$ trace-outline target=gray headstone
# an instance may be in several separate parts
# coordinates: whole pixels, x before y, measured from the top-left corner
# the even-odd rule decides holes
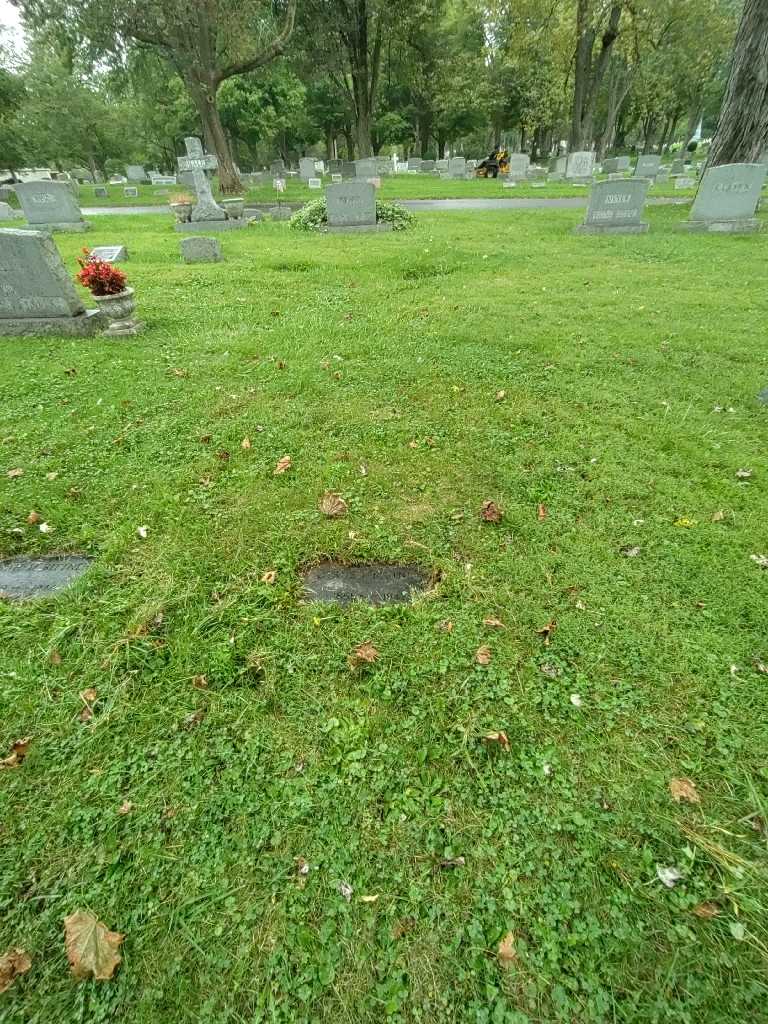
[[[341,173],[344,178],[354,178],[356,175],[356,169],[354,161],[342,161],[342,168]]]
[[[450,161],[447,159],[439,159],[435,161],[435,166],[438,171],[448,171]]]
[[[671,164],[670,172],[672,176],[681,175],[685,174],[685,161],[681,158],[674,158]]]
[[[128,181],[143,182],[147,180],[147,174],[144,167],[140,165],[127,165],[125,169],[126,171],[126,177]]]
[[[347,604],[359,599],[374,605],[389,603],[406,603],[410,601],[414,590],[424,590],[429,584],[429,573],[417,566],[384,564],[358,565],[348,565],[332,562],[324,562],[310,569],[304,574],[305,594],[308,599],[329,603]]]
[[[688,176],[677,176],[674,180],[674,187],[676,190],[680,190],[693,187],[696,185],[696,179]]]
[[[629,155],[624,155],[616,158],[618,162],[617,165],[617,171],[624,171],[629,170],[631,162]]]
[[[128,186],[123,188],[123,193],[124,197],[129,198],[137,198],[139,194],[138,192],[138,188],[134,186]]]
[[[362,158],[354,161],[356,172],[356,176],[363,179],[376,176],[378,171],[377,162],[375,158]]]
[[[88,225],[84,221],[78,204],[68,184],[64,182],[44,181],[35,181],[17,184],[16,191],[24,213],[30,225],[50,229],[73,230],[85,230]]]
[[[577,151],[570,154],[567,158],[565,173],[567,179],[580,179],[591,178],[594,170],[595,156],[594,152],[590,151]]]
[[[412,157],[408,159],[407,164],[407,169],[417,171],[421,170],[422,162],[421,158]]]
[[[509,168],[507,176],[508,180],[513,180],[522,181],[526,179],[530,165],[530,159],[528,155],[523,153],[513,153],[509,155]]]
[[[634,172],[635,177],[655,179],[661,163],[661,156],[652,154],[643,154],[638,157]]]
[[[641,220],[649,186],[650,180],[633,177],[617,181],[611,180],[598,182],[592,185],[585,221],[575,229],[575,233],[586,234],[645,233],[648,229],[649,225]]]
[[[107,186],[99,185],[94,187],[94,197],[104,198],[108,196],[108,191],[106,187]]]
[[[197,196],[197,202],[192,211],[191,222],[220,221],[226,221],[226,215],[223,209],[217,205],[213,198],[209,179],[206,174],[206,170],[214,170],[218,165],[216,157],[212,155],[204,154],[201,141],[195,137],[186,137],[185,142],[187,157],[178,157],[179,172],[192,174],[193,183]]]
[[[420,169],[422,173],[427,173],[431,172],[435,170],[435,160],[422,160]]]
[[[619,171],[618,161],[618,157],[613,157],[611,158],[606,158],[602,164],[602,171],[607,174],[615,173]]]
[[[707,169],[703,176],[688,220],[681,227],[688,230],[707,230],[717,232],[751,232],[759,229],[759,221],[754,217],[768,169],[764,164],[752,163],[722,165]]]
[[[316,176],[315,162],[314,158],[302,157],[299,161],[299,172],[300,176],[303,180],[307,180]]]
[[[101,319],[87,313],[52,239],[47,233],[28,230],[0,229],[0,335],[43,334],[91,334],[101,325]]]
[[[342,174],[338,173],[331,173],[331,183],[341,183],[343,179]]]
[[[19,556],[0,560],[0,598],[20,600],[46,596],[57,592],[65,588],[86,572],[92,560],[84,556],[67,555],[35,557]]]
[[[341,174],[343,166],[344,161],[340,159],[335,158],[328,161],[328,172],[331,174]]]
[[[181,239],[181,255],[185,263],[218,262],[222,260],[221,244],[218,239],[204,236],[192,236]]]
[[[128,258],[127,248],[123,245],[115,245],[113,246],[106,246],[92,247],[90,250],[92,256],[103,261],[115,264],[119,262],[125,262]]]
[[[309,189],[314,190],[318,190],[322,189],[322,179],[313,177],[307,180],[307,185]]]
[[[329,227],[344,227],[370,225],[376,225],[375,189],[373,185],[363,181],[356,181],[330,185],[326,190],[328,223]]]
[[[546,180],[547,174],[546,169],[539,167],[529,167],[527,174],[527,180],[533,182],[541,182]]]
[[[275,159],[270,165],[270,175],[282,175],[285,170],[285,162],[281,159]]]
[[[465,178],[467,173],[466,160],[463,156],[458,156],[450,158],[448,166],[448,173],[451,178]]]
[[[0,202],[0,221],[9,221],[15,219],[21,215],[6,202]]]
[[[665,166],[660,166],[657,171],[655,179],[656,183],[666,183],[669,179],[669,169]]]
[[[548,169],[550,173],[552,173],[564,175],[566,170],[567,162],[567,157],[565,156],[553,157],[549,162]]]

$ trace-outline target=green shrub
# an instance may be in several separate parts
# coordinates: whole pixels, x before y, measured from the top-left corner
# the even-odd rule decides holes
[[[309,202],[291,217],[290,226],[295,229],[309,231],[320,231],[327,223],[327,203],[324,197]],[[391,223],[393,231],[404,230],[414,225],[416,221],[415,215],[399,204],[376,199],[376,209],[377,221]]]

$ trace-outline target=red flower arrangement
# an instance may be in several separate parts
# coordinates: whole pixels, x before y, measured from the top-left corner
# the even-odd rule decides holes
[[[76,276],[76,280],[91,291],[94,296],[116,295],[125,290],[127,279],[125,273],[110,263],[94,257],[88,248],[83,248],[84,257],[78,257],[77,262],[81,268]]]

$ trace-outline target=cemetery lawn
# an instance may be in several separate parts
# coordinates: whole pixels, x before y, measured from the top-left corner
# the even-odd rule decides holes
[[[85,579],[55,600],[0,605],[0,759],[20,737],[32,737],[23,764],[0,769],[0,949],[27,949],[33,965],[0,999],[0,1022],[14,1022],[472,1022],[476,1024],[760,1021],[766,1010],[768,839],[768,572],[752,556],[768,556],[767,407],[755,398],[768,383],[768,239],[675,234],[680,208],[650,208],[648,236],[572,237],[579,210],[422,215],[411,233],[312,237],[271,222],[221,236],[226,263],[182,266],[170,218],[103,216],[87,236],[55,236],[70,269],[82,244],[125,243],[146,333],[128,340],[0,340],[0,554],[88,552],[96,559]],[[434,589],[409,606],[341,608],[302,602],[299,567],[324,558],[415,562],[434,573]],[[76,982],[67,970],[62,921],[80,907],[126,936],[113,980]],[[347,516],[327,520],[317,506],[328,489],[347,501]],[[366,641],[380,652],[373,664],[352,669],[347,656]],[[500,524],[482,521],[483,501],[504,509]],[[273,474],[285,454],[293,467]]]

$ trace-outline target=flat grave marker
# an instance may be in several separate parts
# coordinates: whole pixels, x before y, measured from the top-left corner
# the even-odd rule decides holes
[[[18,556],[0,560],[0,598],[15,600],[32,599],[52,595],[67,587],[86,572],[93,560],[86,556],[67,555],[34,557]]]
[[[312,177],[307,180],[307,184],[309,189],[314,190],[318,190],[322,189],[322,181],[320,178]]]
[[[220,262],[222,258],[221,244],[217,238],[196,235],[188,237],[182,239],[180,245],[182,259],[186,263],[201,263]]]
[[[114,264],[128,260],[128,254],[126,246],[122,245],[109,246],[91,247],[90,254],[97,259]]]
[[[373,605],[392,603],[408,603],[412,600],[414,591],[422,591],[428,587],[431,575],[419,567],[411,565],[375,564],[365,565],[346,565],[335,562],[324,562],[308,570],[304,575],[305,597],[310,600],[345,605],[357,601],[363,601]]]

